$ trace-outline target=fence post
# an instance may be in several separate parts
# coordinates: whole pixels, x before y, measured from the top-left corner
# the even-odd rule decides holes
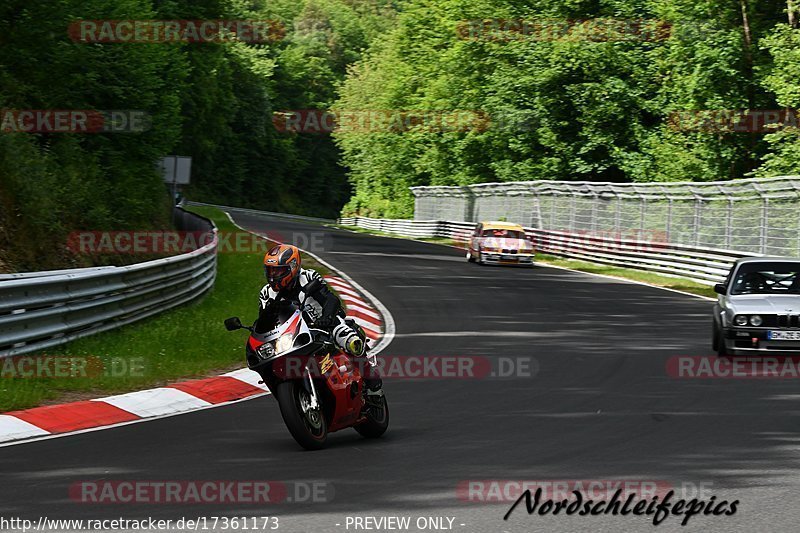
[[[767,252],[767,242],[768,232],[769,216],[768,211],[769,205],[769,201],[767,197],[762,196],[762,205],[761,228],[761,254],[766,256]]]
[[[694,241],[694,245],[698,247],[700,243],[700,236],[699,231],[700,227],[701,217],[702,200],[695,192],[695,205],[693,227],[693,232],[695,237]]]
[[[733,198],[728,197],[728,203],[726,221],[726,249],[731,249],[733,240],[733,218],[734,202]]]
[[[645,233],[646,220],[647,200],[645,197],[641,197],[640,212],[640,231],[638,237],[639,240],[642,240]]]
[[[673,207],[673,198],[669,197],[667,198],[668,204],[667,218],[666,227],[666,242],[672,242],[672,229]]]
[[[576,196],[574,192],[571,192],[570,207],[569,232],[574,233],[576,229],[575,227],[576,223]]]
[[[534,203],[533,210],[531,214],[531,227],[534,228],[543,229],[543,225],[541,213],[541,203],[539,193],[537,190],[534,190]]]

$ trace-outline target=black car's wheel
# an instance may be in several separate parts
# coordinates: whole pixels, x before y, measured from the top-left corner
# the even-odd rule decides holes
[[[369,399],[366,408],[367,421],[355,426],[355,430],[364,437],[369,438],[377,438],[383,435],[388,428],[389,422],[389,409],[385,396],[381,396],[377,398]]]
[[[310,395],[300,380],[291,380],[279,383],[275,390],[275,395],[278,402],[282,416],[287,427],[294,438],[301,446],[308,450],[318,450],[325,447],[328,435],[327,424],[321,406],[311,407]]]

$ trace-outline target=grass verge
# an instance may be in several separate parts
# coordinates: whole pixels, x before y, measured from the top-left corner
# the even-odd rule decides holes
[[[549,265],[562,267],[589,273],[597,274],[646,283],[647,284],[707,297],[715,298],[716,294],[712,287],[689,280],[650,273],[646,271],[593,263],[543,254],[537,254],[535,262]]]
[[[74,358],[78,377],[18,377],[20,358],[0,359],[0,412],[28,408],[44,404],[91,398],[154,387],[178,380],[213,375],[244,366],[244,333],[225,331],[223,319],[238,314],[246,324],[256,318],[259,292],[264,283],[262,266],[263,252],[249,253],[223,253],[218,255],[218,272],[215,285],[201,300],[121,328],[85,338],[48,350],[46,354],[30,354],[41,357]],[[222,210],[208,207],[191,207],[190,210],[213,220],[220,232],[240,232]],[[304,267],[316,269],[324,276],[329,270],[304,253]]]
[[[640,270],[588,262],[539,253],[536,257],[536,263],[567,268],[583,272],[608,276],[645,283],[651,285],[689,293],[701,296],[715,298],[716,294],[712,287],[686,279],[656,274]],[[395,238],[410,239],[462,248],[461,244],[450,239],[442,238],[414,238],[386,232],[336,224],[330,226],[360,233]]]

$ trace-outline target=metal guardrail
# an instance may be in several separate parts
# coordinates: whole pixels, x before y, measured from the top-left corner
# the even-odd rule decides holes
[[[0,358],[46,349],[78,338],[119,327],[199,298],[213,286],[216,277],[217,255],[217,229],[209,219],[175,208],[176,225],[180,230],[213,233],[213,239],[203,247],[185,254],[122,267],[104,267],[4,275],[0,280]]]
[[[453,220],[473,222],[484,220],[505,220],[541,230],[622,234],[660,234],[659,240],[702,248],[720,248],[758,255],[785,256],[800,256],[800,175],[707,182],[600,183],[596,182],[540,181],[473,184],[468,186],[427,186],[410,188],[415,197],[415,218],[423,220]]]
[[[733,262],[740,258],[754,255],[737,251],[700,247],[649,240],[625,238],[620,236],[587,232],[554,231],[526,227],[525,231],[534,242],[537,252],[592,262],[644,270],[665,275],[684,278],[708,285],[723,281]],[[374,219],[360,217],[340,218],[339,224],[417,238],[445,238],[460,246],[466,244],[475,226],[472,222]]]

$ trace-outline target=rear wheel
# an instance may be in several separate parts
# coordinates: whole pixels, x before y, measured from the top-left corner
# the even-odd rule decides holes
[[[389,408],[384,394],[378,397],[374,396],[367,399],[366,412],[367,420],[359,425],[355,426],[355,430],[364,437],[369,438],[377,438],[383,435],[388,428],[389,422]]]
[[[287,427],[294,438],[301,446],[308,450],[317,450],[326,447],[328,433],[326,421],[320,405],[312,409],[310,395],[300,380],[291,380],[279,383],[275,390],[275,395],[278,402],[282,416]]]

